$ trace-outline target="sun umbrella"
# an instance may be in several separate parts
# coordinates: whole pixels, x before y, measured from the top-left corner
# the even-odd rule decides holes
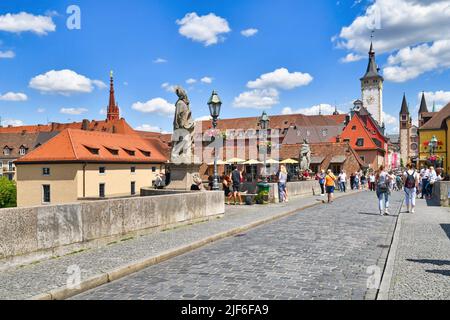
[[[256,165],[261,164],[263,163],[257,160],[252,159],[250,160],[249,160],[243,163],[245,165]]]
[[[232,164],[241,163],[245,162],[245,160],[238,158],[232,158],[230,159],[229,159],[225,162],[228,164]]]
[[[222,160],[217,160],[217,165],[225,165],[228,163]],[[214,165],[214,162],[210,162],[212,163],[208,163],[208,166],[210,166]]]
[[[299,162],[293,159],[287,159],[280,162],[283,164],[298,164]]]
[[[266,164],[279,164],[280,162],[276,160],[272,159],[268,159],[267,161],[266,159]]]

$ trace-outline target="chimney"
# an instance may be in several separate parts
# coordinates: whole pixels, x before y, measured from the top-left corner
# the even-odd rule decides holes
[[[336,135],[336,143],[340,143],[341,142],[341,138],[339,134],[337,137]]]
[[[57,128],[57,124],[54,122],[52,122],[51,125],[51,131],[56,131]]]
[[[88,131],[89,127],[89,122],[90,124],[89,120],[85,119],[83,119],[82,122],[81,130]]]

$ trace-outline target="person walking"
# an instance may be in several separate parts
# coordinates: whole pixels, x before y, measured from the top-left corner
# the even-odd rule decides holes
[[[360,178],[359,174],[357,171],[355,174],[355,178],[354,182],[355,186],[355,190],[359,190]]]
[[[333,196],[335,188],[335,182],[337,179],[330,168],[329,170],[328,168],[327,173],[325,179],[325,184],[326,190],[328,197],[328,203],[332,203],[333,201]]]
[[[232,184],[232,180],[231,180],[230,176],[223,173],[222,180],[222,185],[226,200],[227,200],[227,204],[230,205],[230,202],[232,195],[230,188]]]
[[[433,166],[432,165],[429,169],[430,173],[429,174],[429,181],[427,193],[428,195],[428,199],[426,200],[430,200],[432,198],[433,190],[434,185],[437,180],[437,174]]]
[[[242,174],[235,165],[231,174],[232,185],[233,193],[233,199],[235,206],[236,204],[237,199],[242,206],[243,202],[242,204],[242,198],[240,192],[242,178]]]
[[[317,174],[316,179],[318,180],[321,190],[321,196],[325,196],[325,182],[326,174],[324,170],[322,168],[321,171],[318,173]]]
[[[383,165],[381,166],[380,166],[379,170],[376,176],[376,191],[379,203],[379,207],[380,215],[389,215],[389,206],[390,182],[390,178],[389,174],[385,170]]]
[[[430,180],[430,171],[429,169],[425,167],[421,173],[421,195],[421,199],[427,199],[428,197],[429,186]]]
[[[354,190],[355,186],[355,173],[351,173],[350,180],[350,184],[351,190]]]
[[[366,174],[365,176],[364,171],[361,176],[361,189],[364,191],[366,189],[367,179]]]
[[[420,174],[416,171],[411,163],[407,163],[407,169],[403,175],[403,182],[405,194],[406,195],[405,200],[407,209],[407,213],[415,213],[415,207],[416,195],[419,184],[420,178]]]
[[[278,174],[277,173],[278,182],[279,202],[288,202],[286,187],[287,179],[287,171],[285,166],[283,165],[281,165]]]
[[[346,191],[346,184],[347,176],[344,170],[341,170],[341,173],[339,175],[339,185],[340,191],[345,193]]]
[[[369,187],[370,191],[375,191],[375,183],[376,177],[373,171],[372,171],[369,176]]]

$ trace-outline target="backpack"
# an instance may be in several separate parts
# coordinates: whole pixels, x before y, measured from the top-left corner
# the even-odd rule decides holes
[[[415,170],[411,176],[407,171],[407,177],[405,183],[405,188],[406,188],[410,189],[415,188],[416,184],[415,174]]]
[[[379,192],[384,193],[386,193],[388,190],[387,176],[386,174],[384,175],[380,174],[378,184],[378,188]]]

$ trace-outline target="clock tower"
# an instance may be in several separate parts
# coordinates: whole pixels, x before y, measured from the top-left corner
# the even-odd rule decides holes
[[[360,79],[361,81],[362,99],[363,105],[377,122],[381,128],[384,126],[383,115],[383,85],[384,79],[379,73],[379,69],[376,62],[375,56],[375,52],[373,48],[373,43],[371,42],[369,54],[369,61],[367,69],[365,75]]]

